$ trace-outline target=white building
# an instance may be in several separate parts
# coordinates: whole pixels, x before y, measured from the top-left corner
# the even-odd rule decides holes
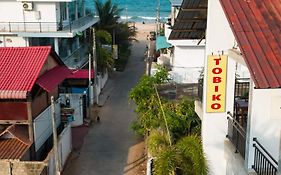
[[[280,17],[281,5],[279,1],[270,0],[264,1],[253,0],[249,1],[239,0],[208,0],[208,16],[207,23],[204,79],[203,98],[202,102],[195,101],[196,111],[202,120],[202,127],[203,147],[206,154],[210,169],[210,174],[215,175],[222,174],[230,175],[263,174],[281,174],[281,165],[279,168],[281,154],[280,150],[281,108],[281,48],[280,25],[281,21]]]
[[[173,80],[178,83],[197,83],[201,72],[202,72],[204,64],[205,44],[205,33],[207,18],[207,1],[197,1],[193,4],[188,0],[178,1],[180,0],[171,0],[171,19],[165,26],[165,35],[168,39],[168,42],[174,46],[171,50],[171,57],[170,61],[171,67],[171,71],[170,73]],[[196,5],[196,9],[194,8]]]
[[[94,13],[86,9],[84,5],[84,0],[0,0],[0,47],[25,46],[51,45],[58,54],[69,67],[79,67],[84,64],[88,55],[89,51],[90,27],[98,21],[92,14]]]

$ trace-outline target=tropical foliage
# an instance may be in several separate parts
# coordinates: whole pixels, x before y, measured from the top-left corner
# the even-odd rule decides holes
[[[106,50],[108,49],[101,47],[104,45],[109,45],[112,43],[111,34],[104,30],[99,30],[97,31],[96,32],[96,48],[97,58],[98,72],[104,72],[107,70],[112,70],[114,62],[112,54],[110,50]]]
[[[122,10],[123,9],[119,9],[117,5],[112,3],[112,1],[110,0],[105,1],[104,3],[100,0],[95,0],[94,3],[95,3],[95,7],[97,14],[99,17],[99,21],[96,28],[104,30],[111,31],[117,26],[119,18],[120,18],[120,13]]]
[[[151,77],[144,75],[130,93],[130,98],[137,104],[136,111],[139,117],[132,123],[132,129],[137,133],[147,137],[148,148],[153,157],[155,157],[154,172],[158,175],[169,175],[173,174],[184,175],[203,175],[207,174],[207,165],[203,151],[201,141],[200,130],[201,122],[194,110],[194,102],[188,99],[184,99],[177,101],[169,101],[159,97],[156,86],[168,81],[168,72],[163,67],[159,67],[157,73]]]
[[[120,13],[122,10],[115,4],[113,4],[111,0],[107,0],[104,2],[100,0],[94,0],[95,7],[97,14],[99,17],[99,22],[95,25],[98,30],[106,31],[110,34],[112,38],[111,41],[114,41],[110,44],[116,44],[119,46],[118,53],[118,59],[115,64],[117,68],[117,70],[119,70],[123,71],[125,68],[128,58],[130,55],[130,42],[133,40],[137,40],[135,39],[136,33],[136,31],[129,28],[128,23],[124,23],[119,20],[120,18]],[[109,63],[105,60],[101,61],[104,62]],[[112,66],[114,65],[108,64],[106,64]]]

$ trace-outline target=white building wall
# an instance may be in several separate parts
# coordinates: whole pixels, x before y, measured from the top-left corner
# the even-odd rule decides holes
[[[227,131],[227,116],[226,111],[233,111],[234,88],[235,76],[235,61],[228,57],[227,71],[226,104],[226,108],[225,112],[221,113],[206,113],[206,102],[207,72],[207,56],[212,54],[217,55],[223,53],[220,51],[224,51],[224,54],[227,54],[227,50],[233,47],[234,41],[234,37],[231,30],[225,15],[221,6],[219,0],[209,0],[208,4],[206,40],[205,67],[204,80],[203,113],[202,127],[203,147],[205,153],[207,157],[211,175],[216,175],[233,174],[232,170],[227,169],[227,159],[225,154],[226,147],[225,143]]]
[[[203,67],[204,65],[205,46],[175,46],[174,53],[173,67],[177,68],[178,67]]]
[[[12,36],[0,36],[0,47],[24,47],[29,45],[27,38]]]
[[[171,75],[172,73],[172,78],[178,83],[197,83],[201,71],[204,64],[205,47],[203,46],[175,46],[174,50],[174,54],[172,62],[172,70]]]
[[[2,22],[15,21],[20,22],[24,20],[23,16],[23,12],[22,3],[15,0],[1,0],[0,3],[0,21]]]
[[[251,96],[252,96],[251,102],[249,108],[251,108],[250,119],[250,132],[250,138],[249,157],[248,168],[250,169],[253,164],[254,154],[253,142],[253,138],[256,137],[260,143],[264,146],[267,151],[273,156],[275,160],[279,161],[279,154],[281,123],[281,89],[254,89],[253,87]]]
[[[19,2],[15,0],[1,0],[0,3],[0,21],[3,22],[55,22],[57,21],[56,10],[56,3],[54,2],[33,2],[33,9],[30,11],[24,11],[22,6],[22,2]]]

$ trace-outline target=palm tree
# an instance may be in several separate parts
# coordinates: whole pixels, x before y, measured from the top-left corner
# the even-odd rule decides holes
[[[107,70],[111,71],[113,66],[114,61],[113,58],[112,53],[107,50],[101,46],[104,44],[107,45],[111,45],[112,43],[112,41],[110,33],[104,30],[97,30],[95,34],[96,34],[96,38],[97,46],[96,44],[97,53],[97,57],[98,71],[102,73],[103,73]]]
[[[201,138],[195,135],[186,136],[169,146],[169,143],[167,134],[160,130],[152,130],[148,138],[148,146],[149,150],[153,157],[155,157],[155,161],[154,172],[158,175],[174,175],[175,173],[181,175],[206,175],[208,172],[208,168],[204,153],[202,147]]]
[[[120,13],[122,10],[121,8],[120,10],[116,4],[112,4],[112,0],[108,0],[104,3],[103,4],[101,0],[95,0],[95,6],[97,14],[99,17],[99,21],[97,25],[98,29],[103,29],[108,31],[111,32],[114,27],[118,24],[118,21],[120,17]]]

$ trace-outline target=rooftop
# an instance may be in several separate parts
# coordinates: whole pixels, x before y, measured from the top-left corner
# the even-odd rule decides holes
[[[205,33],[207,21],[207,7],[208,1],[206,0],[183,0],[179,13],[175,21],[174,27],[173,25],[172,27],[172,31],[169,37],[169,40],[190,39],[204,39],[205,37]]]
[[[45,46],[43,47],[4,47],[0,48],[0,99],[26,99],[27,93],[31,91],[35,83],[44,64],[50,55],[53,55],[57,60],[63,64],[55,53],[51,51],[51,46]],[[58,76],[54,76],[51,78],[56,79]]]
[[[222,6],[237,41],[243,57],[249,69],[256,88],[281,88],[281,15],[281,5],[275,0],[269,0],[265,1],[255,0],[248,1],[242,0],[220,0]]]

